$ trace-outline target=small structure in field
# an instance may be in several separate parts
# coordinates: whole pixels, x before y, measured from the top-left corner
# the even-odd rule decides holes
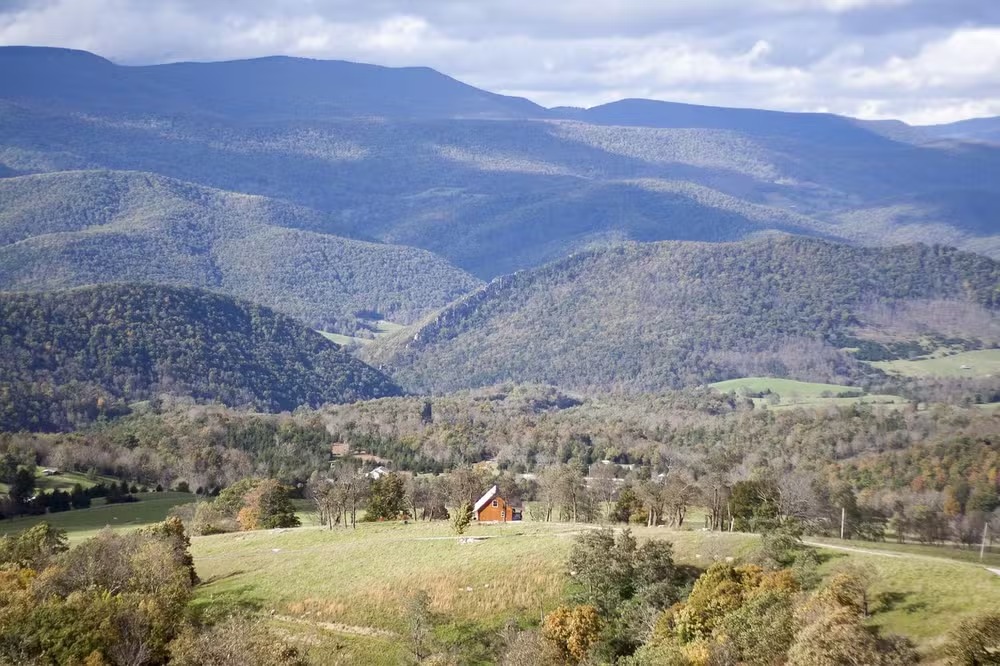
[[[384,466],[378,466],[367,473],[368,478],[373,480],[377,480],[392,472]]]
[[[44,476],[52,476],[60,474],[60,470],[56,468],[45,468],[42,472]]]
[[[500,495],[498,486],[494,485],[474,504],[474,515],[476,520],[480,522],[498,522],[521,521],[523,513],[521,508],[513,506],[507,499]]]

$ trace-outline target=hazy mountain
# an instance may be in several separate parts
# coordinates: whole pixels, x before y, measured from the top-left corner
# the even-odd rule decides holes
[[[428,252],[414,248],[352,240],[329,234],[337,224],[328,214],[265,198],[214,190],[151,174],[130,172],[80,171],[0,179],[0,289],[44,290],[107,282],[140,281],[214,288],[294,316],[315,327],[352,333],[357,327],[356,312],[371,312],[407,324],[480,285],[477,280]]]
[[[886,127],[825,114],[798,114],[629,100],[590,109],[543,109],[527,102],[482,92],[426,69],[398,69],[282,58],[220,63],[122,67],[81,51],[0,48],[0,174],[34,174],[61,170],[106,169],[150,172],[226,191],[258,194],[307,207],[328,216],[332,233],[424,248],[482,279],[543,264],[573,251],[623,240],[735,240],[775,230],[869,244],[946,239],[962,248],[996,254],[1000,232],[995,217],[963,211],[968,194],[985,200],[1000,194],[1000,149],[983,144],[919,144],[887,137]]]
[[[36,294],[0,293],[0,430],[64,428],[81,415],[98,413],[116,402],[142,400],[165,393],[266,410],[289,410],[301,405],[341,402],[399,394],[399,389],[388,378],[347,354],[336,345],[292,319],[269,309],[200,290],[173,287],[110,285]]]
[[[978,141],[992,143],[1000,143],[1000,117],[988,117],[965,120],[947,124],[924,126],[919,128],[924,134],[937,139],[949,139],[969,141]]]
[[[562,387],[653,391],[741,376],[768,375],[829,382],[862,381],[871,370],[843,348],[861,348],[861,358],[888,358],[918,341],[971,347],[1000,343],[1000,264],[982,256],[915,244],[887,249],[860,248],[803,238],[785,237],[719,244],[673,242],[627,245],[580,254],[535,270],[499,278],[425,322],[366,348],[364,357],[413,390],[445,391],[511,381],[551,383]]]
[[[5,99],[96,113],[152,115],[199,114],[244,120],[314,120],[349,117],[441,118],[450,117],[524,118],[543,114],[545,109],[523,99],[493,94],[462,83],[426,67],[393,68],[339,61],[328,61],[278,56],[239,61],[123,67],[84,51],[31,47],[0,47],[0,67]]]

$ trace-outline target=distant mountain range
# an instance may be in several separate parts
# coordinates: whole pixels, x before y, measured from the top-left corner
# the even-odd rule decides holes
[[[0,294],[0,430],[59,430],[122,407],[125,403],[170,395],[222,402],[227,405],[274,411],[297,407],[396,395],[401,391],[392,381],[294,320],[265,308],[196,289],[158,286],[109,285],[37,294]]]
[[[338,226],[330,215],[276,200],[215,190],[147,173],[103,171],[74,171],[0,179],[0,290],[46,290],[106,282],[146,282],[212,288],[274,308],[316,328],[355,333],[372,317],[410,323],[477,287],[480,282],[427,251],[409,247],[359,241],[331,234]]]
[[[1000,344],[1000,263],[979,255],[923,246],[900,246],[884,249],[858,248],[806,238],[787,237],[718,244],[669,242],[630,245],[584,253],[541,268],[498,279],[418,325],[366,347],[362,357],[393,375],[409,390],[442,392],[509,382],[547,383],[578,390],[655,391],[739,377],[765,375],[835,383],[862,383],[878,374],[861,361],[908,355],[921,345],[975,348]]]
[[[399,389],[386,378],[320,342],[304,327],[372,338],[382,319],[410,327],[368,346],[362,354],[414,390],[447,390],[504,381],[538,381],[576,388],[658,390],[754,373],[863,383],[877,374],[863,360],[939,343],[966,348],[996,344],[997,268],[1000,244],[1000,154],[994,118],[925,128],[822,114],[719,108],[645,100],[624,100],[588,109],[544,108],[529,101],[483,91],[431,70],[279,57],[241,61],[125,67],[86,52],[50,48],[0,47],[0,288],[10,316],[26,317],[24,328],[7,321],[15,395],[44,421],[38,395],[77,385],[116,404],[170,387],[179,393],[267,409],[388,394]],[[45,323],[68,308],[81,337],[67,337],[56,367],[39,355],[52,340]],[[162,298],[176,305],[169,331],[145,317]],[[282,329],[280,345],[253,326],[236,334],[230,325],[248,318]],[[130,334],[147,341],[133,354],[117,355]],[[205,314],[219,330],[185,324]],[[271,369],[239,379],[243,364]]]
[[[308,208],[328,217],[324,232],[427,249],[481,279],[536,266],[586,248],[624,240],[735,240],[774,230],[860,243],[939,242],[1000,257],[1000,233],[994,206],[965,206],[969,199],[991,202],[1000,197],[1000,149],[984,143],[918,142],[900,139],[900,124],[866,123],[838,116],[705,107],[629,99],[591,109],[546,109],[525,100],[487,93],[425,68],[394,69],[340,62],[271,58],[235,62],[122,67],[86,52],[9,46],[0,50],[0,172],[8,177],[67,170],[125,170],[151,173],[219,190],[266,196]]]

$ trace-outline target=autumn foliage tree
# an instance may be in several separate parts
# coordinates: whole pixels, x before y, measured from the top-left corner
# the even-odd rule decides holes
[[[600,638],[603,622],[597,608],[591,605],[582,605],[573,607],[562,606],[546,615],[543,625],[543,636],[556,646],[564,660],[571,664],[577,664],[583,661]]]

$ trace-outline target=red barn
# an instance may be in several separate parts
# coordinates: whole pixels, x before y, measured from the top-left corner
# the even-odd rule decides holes
[[[522,509],[513,506],[499,494],[498,488],[495,484],[477,501],[474,507],[474,514],[477,521],[484,522],[498,522],[519,521],[522,517]]]

